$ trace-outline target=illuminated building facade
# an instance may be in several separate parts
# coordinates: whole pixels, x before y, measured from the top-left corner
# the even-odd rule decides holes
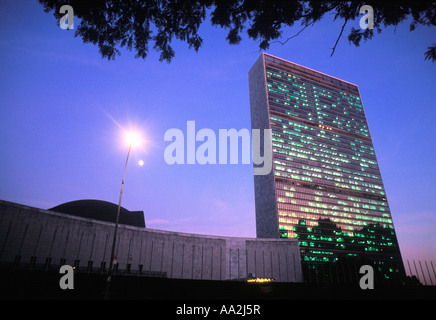
[[[258,238],[291,238],[299,240],[301,259],[305,281],[341,282],[347,274],[358,275],[359,267],[364,264],[372,264],[382,280],[402,279],[404,268],[386,195],[358,87],[352,84],[267,54],[263,53],[249,71],[249,81],[252,129],[272,129],[272,143],[273,171],[268,175],[255,177],[256,225]]]

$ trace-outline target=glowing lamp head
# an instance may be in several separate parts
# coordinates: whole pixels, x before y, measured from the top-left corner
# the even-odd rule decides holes
[[[137,132],[129,131],[127,133],[126,131],[125,137],[127,144],[133,146],[131,147],[136,147],[141,145],[142,143],[142,139],[140,135]]]

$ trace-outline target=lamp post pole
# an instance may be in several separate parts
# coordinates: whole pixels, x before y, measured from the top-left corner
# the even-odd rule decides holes
[[[108,272],[107,280],[106,284],[105,299],[109,299],[109,293],[110,287],[113,268],[114,263],[114,256],[116,241],[118,225],[120,212],[121,203],[123,190],[125,175],[128,161],[132,145],[131,143],[128,150],[128,152],[124,169],[123,177],[121,187],[120,195],[117,213],[115,227],[114,231],[112,247],[110,261],[110,266]]]

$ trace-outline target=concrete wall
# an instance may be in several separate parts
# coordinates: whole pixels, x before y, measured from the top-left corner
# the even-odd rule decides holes
[[[123,225],[118,226],[118,239],[115,252],[117,256],[118,270],[130,269],[133,273],[138,272],[165,273],[168,278],[222,280],[245,278],[251,273],[258,277],[268,277],[285,282],[298,282],[302,281],[298,244],[295,240],[256,239],[210,236],[171,232]],[[104,263],[109,264],[114,228],[114,224],[30,207],[0,200],[0,262],[2,265],[15,263],[18,256],[20,264],[29,264],[44,265],[48,261],[51,266],[59,266],[63,264],[75,265],[80,269],[87,269],[92,261],[92,268],[97,269]]]
[[[277,211],[277,204],[275,191],[274,172],[274,165],[269,175],[254,175],[256,222],[256,234],[258,238],[270,238],[279,239],[279,228]],[[250,103],[251,125],[252,129],[270,129],[270,119],[268,103],[266,81],[264,59],[264,54],[261,54],[249,72],[249,89]],[[263,149],[260,153],[263,154]]]

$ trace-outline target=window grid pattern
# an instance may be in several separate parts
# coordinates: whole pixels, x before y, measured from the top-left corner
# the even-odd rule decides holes
[[[303,70],[293,71],[266,59],[265,71],[270,119],[270,126],[272,130],[273,164],[280,236],[284,238],[299,238],[302,255],[302,260],[316,262],[337,261],[339,252],[352,256],[357,256],[361,253],[375,253],[400,254],[381,176],[358,88],[348,84],[342,85],[339,80],[334,79],[334,84],[329,84],[325,77],[320,82],[313,73],[306,77]]]

